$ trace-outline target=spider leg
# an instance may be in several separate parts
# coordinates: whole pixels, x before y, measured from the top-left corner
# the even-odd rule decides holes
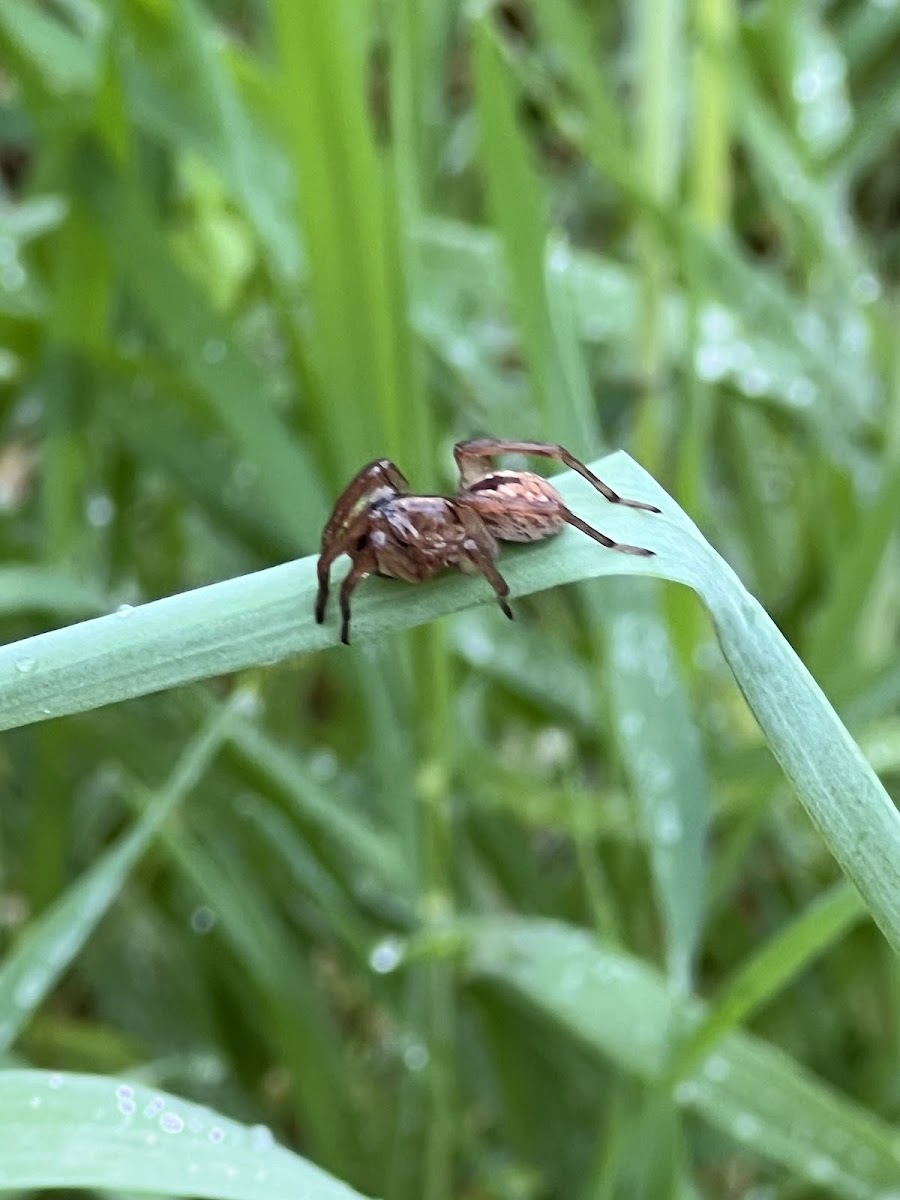
[[[323,535],[323,548],[317,563],[318,590],[315,606],[315,619],[320,625],[324,620],[329,593],[330,570],[334,561],[344,553],[350,554],[354,561],[354,569],[359,556],[357,549],[359,539],[365,535],[369,522],[369,514],[367,509],[363,509],[346,527],[337,526],[330,539]]]
[[[642,556],[654,556],[655,552],[651,550],[615,541],[589,525],[565,507],[561,507],[561,514],[566,522],[587,535],[606,548],[628,554]]]
[[[454,510],[467,535],[463,544],[463,549],[468,559],[485,577],[494,589],[501,609],[510,620],[514,619],[514,615],[507,601],[509,593],[509,585],[496,567],[495,562],[499,548],[496,540],[480,516],[474,509],[463,503],[455,503]]]
[[[350,644],[349,630],[351,617],[350,598],[353,591],[372,571],[374,564],[369,554],[363,554],[354,560],[351,569],[343,580],[340,591],[340,605],[342,617],[341,634],[341,641],[346,645]]]
[[[337,499],[331,515],[323,531],[321,547],[324,554],[340,534],[343,528],[353,517],[360,504],[379,490],[383,490],[389,494],[409,494],[409,483],[393,462],[385,458],[368,463],[357,473]]]
[[[454,448],[454,456],[460,471],[461,487],[468,487],[486,474],[480,461],[508,453],[519,453],[558,460],[582,476],[610,502],[629,507],[657,513],[661,511],[658,507],[647,503],[622,497],[590,471],[587,466],[558,444],[492,439],[477,439],[456,444]]]

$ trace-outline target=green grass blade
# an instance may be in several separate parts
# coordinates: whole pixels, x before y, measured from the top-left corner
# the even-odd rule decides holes
[[[610,718],[616,733],[620,755],[637,802],[651,863],[662,923],[665,930],[668,968],[675,985],[687,991],[705,912],[706,876],[705,845],[709,816],[709,787],[704,760],[688,698],[656,597],[645,585],[637,587],[629,605],[625,581],[616,581],[617,610],[609,620],[607,686],[610,697]]]
[[[152,798],[137,824],[101,857],[56,902],[29,927],[0,965],[0,1049],[7,1048],[44,998],[67,969],[121,891],[132,868],[176,807],[199,781],[227,734],[233,707],[224,705],[187,747],[166,785]]]
[[[888,1194],[900,1175],[900,1155],[892,1127],[836,1093],[765,1042],[741,1033],[730,1033],[698,1072],[677,1087],[674,1098],[711,1124],[764,1158],[784,1165],[801,1178],[855,1200],[875,1200]],[[471,936],[468,964],[476,979],[498,982],[625,1071],[649,1082],[660,1080],[665,1067],[669,1029],[703,1010],[699,1002],[676,997],[661,976],[640,960],[604,947],[583,931],[548,921],[502,919],[473,921],[467,928]]]
[[[110,598],[99,585],[83,580],[73,573],[54,567],[24,565],[0,567],[0,615],[6,616],[22,612],[41,612],[63,617],[82,617],[107,611],[110,606]]]
[[[299,542],[310,514],[321,514],[322,489],[316,483],[318,473],[303,446],[288,434],[286,424],[268,397],[267,376],[234,339],[229,322],[213,310],[199,286],[181,270],[167,248],[161,229],[125,188],[116,205],[117,247],[120,251],[119,266],[126,281],[169,352],[178,362],[185,378],[201,393],[215,419],[231,438],[237,451],[259,470],[259,498],[265,502],[271,522],[279,536]]]
[[[557,353],[545,284],[546,205],[537,174],[529,160],[527,147],[516,119],[515,96],[510,89],[508,74],[486,18],[475,29],[475,60],[482,159],[485,167],[489,205],[502,239],[504,264],[517,317],[521,325],[521,346],[533,377],[541,427],[548,428],[558,396],[564,394],[564,381]]]
[[[761,1006],[772,998],[817,956],[826,950],[865,914],[865,908],[859,893],[849,884],[841,882],[819,898],[797,918],[746,960],[721,990],[702,1023],[685,1041],[676,1054],[672,1075],[681,1079],[693,1072],[726,1032],[748,1020]]]
[[[121,1189],[170,1196],[193,1196],[216,1200],[260,1200],[359,1200],[359,1194],[305,1160],[278,1146],[264,1126],[246,1127],[198,1105],[144,1087],[102,1077],[31,1070],[0,1071],[0,1127],[5,1131],[0,1156],[0,1185],[4,1189],[68,1188]]]
[[[692,586],[709,607],[728,663],[771,747],[834,856],[862,893],[871,913],[895,949],[900,950],[900,817],[879,781],[809,673],[761,607],[656,482],[621,453],[594,465],[598,473],[624,494],[657,501],[665,510],[660,517],[610,506],[583,481],[569,474],[560,479],[561,492],[581,515],[614,538],[653,548],[655,558],[638,558],[600,551],[593,542],[572,530],[544,543],[511,551],[502,562],[514,598],[569,582],[613,574],[655,575]],[[57,714],[73,712],[334,644],[338,631],[333,610],[323,627],[314,623],[315,559],[311,558],[159,601],[131,611],[45,634],[0,649],[0,726],[7,728]],[[362,642],[479,603],[494,603],[484,580],[457,576],[417,588],[370,580],[356,601],[354,634]]]

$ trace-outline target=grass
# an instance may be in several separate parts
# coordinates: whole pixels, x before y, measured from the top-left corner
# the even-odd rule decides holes
[[[350,0],[186,2],[25,1],[0,7],[0,302],[2,715],[0,909],[0,1187],[222,1197],[379,1195],[387,1200],[709,1195],[888,1197],[897,1186],[897,784],[900,773],[897,513],[900,398],[896,326],[896,7],[859,2],[592,6],[396,2],[361,16]],[[597,469],[625,493],[660,497],[663,518],[613,510],[571,476],[559,481],[589,521],[658,552],[653,560],[618,559],[575,534],[503,554],[518,621],[504,622],[484,581],[451,576],[419,589],[372,580],[358,591],[351,651],[312,621],[313,553],[334,495],[364,460],[389,454],[421,490],[449,489],[452,441],[479,433],[560,441],[587,460],[620,445]]]

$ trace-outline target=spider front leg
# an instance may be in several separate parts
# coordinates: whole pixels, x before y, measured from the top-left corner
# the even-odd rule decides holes
[[[323,548],[317,563],[318,590],[315,606],[315,619],[320,625],[324,620],[329,593],[330,577],[330,569],[336,559],[346,552],[354,560],[354,569],[359,556],[356,552],[360,539],[364,538],[369,526],[369,512],[367,508],[356,516],[352,522],[340,531],[333,534],[326,545],[326,538],[323,534]]]
[[[380,491],[387,495],[404,495],[409,493],[409,482],[392,461],[382,458],[371,462],[361,468],[339,496],[323,531],[321,544],[322,552],[326,551],[334,539],[351,518],[364,500],[370,504]]]
[[[465,489],[491,473],[483,464],[483,460],[489,460],[502,454],[517,453],[549,458],[559,461],[582,476],[609,501],[623,506],[658,513],[662,510],[648,503],[622,497],[590,471],[588,467],[564,448],[557,444],[491,439],[477,439],[456,444],[454,448],[454,456],[460,472],[460,485]]]
[[[356,541],[367,529],[369,506],[380,496],[403,495],[409,492],[409,483],[393,462],[385,458],[368,463],[357,473],[338,498],[322,533],[320,557],[317,566],[318,590],[315,608],[316,623],[323,623],[329,592],[330,567],[341,554],[350,552]]]

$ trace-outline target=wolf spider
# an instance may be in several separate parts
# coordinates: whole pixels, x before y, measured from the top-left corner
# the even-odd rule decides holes
[[[531,542],[555,535],[568,523],[607,548],[634,555],[651,556],[654,551],[617,542],[588,525],[566,507],[558,491],[545,479],[535,473],[494,469],[490,460],[503,453],[520,453],[558,460],[578,473],[612,503],[656,513],[661,511],[651,504],[622,498],[560,445],[540,443],[481,439],[456,444],[453,452],[460,474],[459,489],[454,497],[411,495],[408,481],[390,459],[375,460],[361,469],[339,497],[322,535],[315,617],[322,624],[328,599],[330,566],[341,554],[348,554],[353,563],[340,588],[341,641],[349,645],[350,597],[357,585],[371,573],[418,584],[449,566],[464,572],[480,571],[495,590],[501,609],[510,620],[514,616],[506,600],[510,589],[494,563],[499,555],[499,541]]]

